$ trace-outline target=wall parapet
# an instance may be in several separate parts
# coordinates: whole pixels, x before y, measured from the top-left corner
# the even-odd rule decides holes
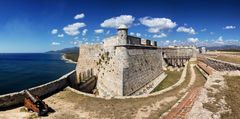
[[[75,74],[75,70],[72,71],[64,75],[58,79],[47,83],[45,84],[40,85],[29,89],[29,90],[32,94],[40,96],[40,97],[48,95],[60,90],[68,86],[69,85],[69,81],[68,80],[70,76]],[[0,95],[0,110],[4,108],[10,107],[16,105],[23,103],[25,96],[23,89],[22,91],[11,93],[3,95]]]

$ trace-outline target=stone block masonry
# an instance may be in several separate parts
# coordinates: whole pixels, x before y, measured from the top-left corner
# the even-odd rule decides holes
[[[151,49],[153,50],[147,49],[129,49],[127,50],[128,56],[128,61],[127,59],[128,67],[123,69],[124,74],[123,81],[123,95],[129,95],[133,93],[137,90],[141,88],[148,83],[156,78],[162,73],[163,73],[162,68],[161,60],[162,56],[161,55],[161,51],[157,49]]]
[[[82,45],[81,47],[80,54],[78,60],[78,62],[76,68],[77,79],[77,83],[80,83],[80,81],[88,78],[93,75],[96,75],[98,71],[97,70],[97,61],[99,60],[99,56],[103,50],[103,48],[101,44],[96,44],[92,45]]]

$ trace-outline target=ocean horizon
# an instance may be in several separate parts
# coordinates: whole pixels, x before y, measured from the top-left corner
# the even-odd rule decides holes
[[[65,62],[67,61],[62,60],[62,54],[58,54],[38,53],[0,53],[0,82],[1,80],[0,87],[0,95],[11,93],[34,87],[40,85],[44,84],[57,79],[61,77],[63,75],[75,69],[76,64],[70,63]]]

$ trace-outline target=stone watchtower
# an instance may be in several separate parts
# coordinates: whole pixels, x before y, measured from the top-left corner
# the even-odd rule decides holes
[[[121,25],[118,29],[117,36],[118,36],[117,40],[118,40],[117,44],[120,45],[125,45],[129,43],[127,43],[128,29],[126,25]]]

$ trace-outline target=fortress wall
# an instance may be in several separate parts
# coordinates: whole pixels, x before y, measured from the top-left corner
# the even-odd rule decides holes
[[[125,47],[116,47],[116,49],[112,51],[106,51],[110,53],[109,54],[104,62],[98,66],[100,71],[98,75],[97,89],[98,89],[100,97],[101,96],[109,96],[107,95],[116,96],[129,95],[133,93],[157,77],[162,73],[162,59],[161,50],[159,49],[128,49]]]
[[[106,96],[110,95],[112,96],[119,95],[123,95],[123,68],[129,67],[128,66],[128,57],[127,52],[125,47],[118,47],[114,50],[109,50],[105,49],[107,53],[108,51],[109,53],[109,55],[105,55],[105,57],[102,63],[100,64],[99,65],[99,69],[100,71],[98,75],[97,89],[98,89],[100,97],[101,96]]]
[[[77,83],[80,83],[80,81],[85,79],[91,76],[92,75],[97,75],[98,71],[96,67],[97,67],[97,63],[99,60],[99,56],[102,51],[103,53],[103,46],[100,44],[95,44],[93,45],[81,45],[80,48],[80,54],[78,60],[78,62],[76,68],[77,79]]]
[[[42,85],[35,87],[34,87],[28,90],[34,95],[37,95],[41,97],[41,96],[45,96],[52,93],[60,90],[61,89],[65,88],[68,84],[69,83],[68,80],[70,78],[75,74],[75,70],[67,74],[66,74],[58,79]],[[19,91],[21,92],[9,93],[11,94],[1,95],[0,98],[0,111],[1,109],[1,108],[5,108],[16,105],[23,103],[24,98],[26,97],[23,91]]]
[[[165,48],[167,49],[163,49],[163,51],[165,55],[170,57],[173,56],[189,56],[196,57],[197,52],[196,49],[190,48]]]
[[[128,67],[124,68],[123,71],[124,75],[123,73],[123,95],[129,95],[133,93],[151,81],[157,77],[163,72],[162,69],[162,59],[161,50],[159,49],[129,49],[127,50],[128,56],[128,61],[127,59],[128,65]]]

